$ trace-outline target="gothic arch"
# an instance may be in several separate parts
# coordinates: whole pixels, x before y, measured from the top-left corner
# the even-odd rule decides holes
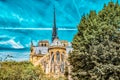
[[[46,62],[44,60],[44,72],[46,72]]]
[[[64,62],[62,62],[60,68],[60,72],[63,73],[64,73],[64,65],[65,67]]]
[[[65,57],[65,52],[63,52],[62,51],[61,58],[60,71],[62,73],[64,73],[65,67],[65,59],[64,61]]]
[[[56,53],[56,59],[57,63],[60,62],[60,52],[58,50]]]
[[[43,43],[40,45],[43,46]]]
[[[63,63],[64,59],[64,51],[62,55],[61,53],[61,60]]]
[[[46,44],[43,45],[46,47]]]
[[[55,53],[51,52],[51,63],[54,63],[54,54]]]

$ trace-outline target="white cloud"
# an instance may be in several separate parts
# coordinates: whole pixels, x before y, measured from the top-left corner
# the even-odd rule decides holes
[[[52,30],[52,28],[0,28],[0,29],[7,30]],[[58,30],[78,30],[75,28],[58,28]]]
[[[23,48],[25,47],[21,44],[19,43],[21,42],[15,42],[13,38],[7,41],[4,41],[0,42],[0,44],[6,45],[10,44],[13,48],[20,49],[18,48]]]
[[[12,39],[8,41],[11,43],[11,44],[13,48],[24,48],[24,46],[19,43],[21,42],[16,42]]]

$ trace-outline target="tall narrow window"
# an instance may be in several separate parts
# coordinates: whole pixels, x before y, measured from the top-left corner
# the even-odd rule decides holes
[[[46,47],[46,44],[43,45]]]
[[[61,54],[61,59],[63,63],[64,60],[64,54],[65,53]]]
[[[41,54],[41,50],[39,50],[39,54]]]
[[[40,45],[43,46],[43,44]]]
[[[58,63],[60,60],[60,54],[57,50],[56,55],[56,59]]]
[[[64,73],[64,63],[62,63],[61,66],[61,72]]]
[[[44,71],[46,74],[46,62],[44,62]]]
[[[51,62],[54,63],[54,55],[52,51],[51,56],[52,59]]]

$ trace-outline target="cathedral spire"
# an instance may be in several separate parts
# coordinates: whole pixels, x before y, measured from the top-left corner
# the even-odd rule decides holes
[[[54,9],[54,14],[53,12],[54,16],[53,25],[52,38],[52,42],[56,37],[57,39],[57,34],[56,21],[56,17],[55,6]]]
[[[56,27],[56,15],[55,6],[54,9],[54,22],[53,27],[57,28]]]

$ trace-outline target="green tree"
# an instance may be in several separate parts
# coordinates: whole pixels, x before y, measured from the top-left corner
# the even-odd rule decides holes
[[[0,62],[0,80],[44,80],[45,76],[43,71],[42,70],[40,66],[34,67],[32,64],[32,63],[26,61],[22,62],[8,61],[10,62],[6,61],[4,62]]]
[[[115,4],[113,2],[109,2],[109,4],[104,6],[103,10],[101,10],[97,15],[95,11],[91,11],[90,14],[83,16],[79,25],[78,26],[78,32],[75,36],[72,43],[72,46],[74,49],[72,53],[70,53],[69,57],[69,61],[72,67],[71,69],[72,69],[71,75],[73,79],[74,80],[120,80],[120,6],[117,1]]]
[[[65,78],[64,77],[54,78],[53,76],[49,77],[47,74],[46,76],[44,72],[43,71],[43,70],[40,65],[36,66],[37,67],[33,66],[33,64],[27,61],[20,62],[10,61],[3,61],[5,62],[0,62],[0,80],[65,80]]]

